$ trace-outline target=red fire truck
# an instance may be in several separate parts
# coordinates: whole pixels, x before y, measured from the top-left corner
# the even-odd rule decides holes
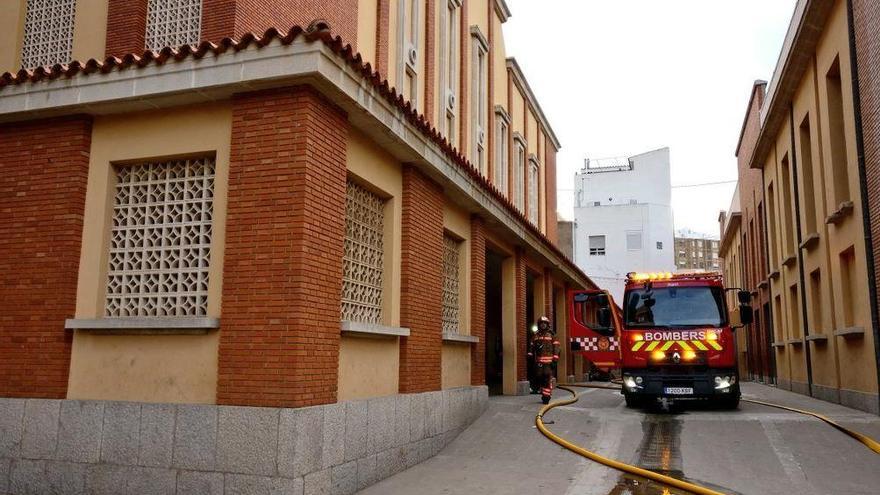
[[[724,287],[721,275],[716,273],[681,274],[661,273],[631,273],[627,275],[622,309],[618,308],[608,292],[595,290],[573,291],[569,294],[571,335],[570,342],[572,351],[581,354],[595,366],[603,369],[620,368],[622,377],[622,391],[628,407],[639,407],[658,400],[708,399],[728,408],[738,408],[740,392],[737,370],[737,355],[734,329],[751,323],[750,294],[746,291]],[[738,308],[728,309],[725,295],[727,291],[737,291]]]

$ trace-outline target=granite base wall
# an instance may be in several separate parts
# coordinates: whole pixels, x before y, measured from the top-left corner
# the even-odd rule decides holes
[[[434,456],[484,412],[489,394],[485,385],[292,409],[282,408],[0,398],[0,493],[107,494],[234,494],[251,493],[307,495],[316,494],[350,494]]]

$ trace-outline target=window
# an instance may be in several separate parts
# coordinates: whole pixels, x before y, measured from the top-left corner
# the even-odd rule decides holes
[[[343,283],[341,317],[343,321],[350,321],[377,324],[381,322],[383,297],[384,245],[384,210],[385,202],[382,198],[349,180],[347,184],[346,211],[346,233],[344,245],[343,270]]]
[[[821,290],[821,273],[819,268],[810,273],[810,296],[809,307],[811,314],[810,328],[812,333],[821,334],[823,325],[823,300]]]
[[[486,161],[485,142],[486,138],[488,85],[488,42],[475,25],[471,29],[472,39],[471,74],[472,78],[471,85],[471,119],[473,123],[471,148],[474,165],[485,175]]]
[[[187,44],[197,44],[200,40],[202,9],[202,0],[149,0],[148,4],[145,43],[145,49],[157,51],[165,47],[176,47]]]
[[[593,204],[594,207],[597,207],[601,205],[601,202],[599,201],[594,201]]]
[[[215,163],[213,158],[203,158],[115,166],[116,180],[110,248],[105,314],[109,317],[199,317],[207,314],[208,278],[211,246]]]
[[[790,318],[789,320],[791,327],[789,334],[790,338],[799,338],[801,335],[801,327],[799,305],[799,295],[798,286],[795,284],[790,286],[789,291],[789,296],[788,307],[790,311]]]
[[[606,241],[604,234],[599,236],[589,236],[589,256],[605,256],[605,239]]]
[[[458,333],[460,328],[460,314],[459,295],[460,275],[459,262],[460,242],[452,237],[445,235],[443,249],[443,290],[442,323],[444,332]]]
[[[795,254],[795,242],[793,225],[794,221],[793,214],[794,209],[791,168],[789,164],[789,158],[787,153],[781,160],[780,167],[782,194],[781,201],[784,203],[781,205],[783,213],[785,251],[782,256],[789,256]]]
[[[24,33],[21,55],[21,64],[23,68],[32,68],[70,62],[72,55],[72,50],[76,0],[27,0]]]
[[[514,204],[520,211],[524,210],[525,197],[524,184],[524,172],[526,161],[526,144],[522,137],[516,132],[514,136],[515,148],[515,160],[513,173],[514,187]]]
[[[855,319],[856,311],[858,307],[855,299],[858,293],[858,286],[855,263],[855,255],[854,248],[851,246],[839,254],[839,262],[841,277],[841,283],[843,307],[842,308],[844,327],[851,327],[855,326]]]
[[[420,32],[419,25],[419,7],[422,0],[401,0],[398,4],[398,78],[403,81],[403,97],[415,107],[418,107],[418,60],[419,56],[418,45]]]
[[[509,117],[502,107],[496,107],[496,126],[495,149],[494,182],[495,186],[507,197],[508,192],[509,142]]]
[[[773,266],[779,262],[777,238],[777,213],[775,203],[774,185],[771,181],[767,187],[767,195],[768,207],[767,214],[770,248],[770,259],[769,261]]]
[[[538,225],[539,221],[539,211],[540,207],[539,202],[539,166],[537,161],[533,156],[529,160],[528,191],[528,218],[533,224]]]
[[[803,200],[803,208],[805,224],[807,234],[816,232],[816,223],[817,225],[815,206],[815,200],[812,153],[811,128],[810,116],[808,114],[799,126],[799,153],[803,182],[802,194]]]
[[[642,231],[631,231],[626,233],[626,242],[627,250],[633,251],[634,250],[642,250]]]
[[[454,145],[457,141],[456,136],[457,96],[459,81],[459,71],[460,58],[459,54],[460,38],[460,22],[461,0],[446,0],[446,8],[441,10],[443,17],[442,23],[443,27],[441,34],[441,86],[443,90],[439,92],[441,99],[440,107],[445,109],[445,123],[444,128],[446,136],[450,143]]]
[[[723,289],[716,287],[664,287],[660,288],[641,288],[628,291],[625,296],[624,309],[624,319],[627,326],[640,327],[661,327],[702,326],[721,327],[727,324]]]
[[[658,250],[662,250],[663,248],[663,242],[661,241],[657,241],[656,244],[656,249]]]
[[[847,159],[847,146],[845,129],[843,89],[840,71],[840,62],[838,57],[834,61],[826,76],[826,87],[829,125],[830,149],[832,162],[831,166],[833,181],[834,204],[830,206],[834,212],[843,202],[850,200],[849,181],[849,173]]]

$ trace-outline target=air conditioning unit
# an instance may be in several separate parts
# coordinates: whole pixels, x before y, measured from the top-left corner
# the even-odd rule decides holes
[[[454,93],[448,90],[446,98],[446,102],[447,110],[452,111],[454,111],[456,102],[456,98]]]
[[[407,52],[407,62],[411,67],[415,67],[417,63],[418,57],[418,51],[416,47],[409,45]]]
[[[484,130],[480,129],[478,132],[477,136],[478,144],[480,145],[484,145],[485,141],[485,134],[486,134]]]

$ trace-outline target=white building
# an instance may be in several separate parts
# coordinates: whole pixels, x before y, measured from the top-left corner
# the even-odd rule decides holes
[[[633,271],[674,271],[676,267],[674,257],[673,218],[671,204],[670,155],[667,147],[627,158],[596,160],[587,159],[584,168],[575,174],[575,220],[574,251],[576,263],[601,287],[610,291],[617,302],[621,304],[626,273]]]

